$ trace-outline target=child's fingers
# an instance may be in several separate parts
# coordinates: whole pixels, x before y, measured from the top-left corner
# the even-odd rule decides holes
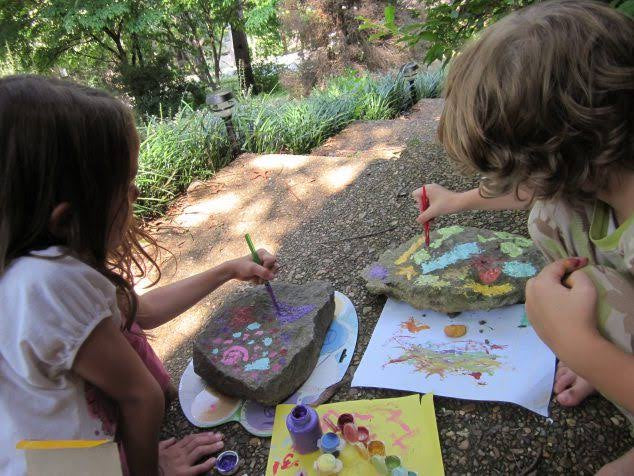
[[[584,295],[588,295],[591,293],[595,293],[596,289],[593,282],[587,274],[577,269],[576,271],[572,272],[566,280],[566,285],[571,288],[572,291],[576,293],[580,293]]]
[[[275,256],[269,253],[267,250],[263,249],[259,249],[257,252],[262,262],[264,267],[270,268],[275,264],[276,260]]]
[[[175,437],[173,437],[166,440],[160,441],[159,444],[159,450],[164,450],[170,447],[171,446],[177,441]]]
[[[560,259],[544,267],[543,269],[535,279],[546,282],[549,285],[557,283],[557,284],[561,284],[562,279],[568,274],[586,265],[588,261],[587,258],[582,258],[574,257],[572,258]]]
[[[198,446],[211,444],[217,442],[218,438],[216,433],[199,433],[197,434],[192,434],[188,435],[182,439],[184,449],[189,453]]]
[[[411,196],[419,205],[422,200],[422,187],[416,189],[411,192]]]
[[[216,461],[216,457],[212,457],[201,463],[196,465],[189,468],[185,474],[193,476],[203,474],[212,470]]]
[[[262,266],[261,266],[254,263],[253,264],[251,275],[255,277],[261,278],[263,280],[271,280],[275,277],[272,271]]]
[[[211,444],[198,446],[192,449],[187,456],[189,464],[193,464],[199,460],[203,457],[211,455],[221,450],[224,446],[224,441],[219,441]]]
[[[425,224],[427,222],[431,222],[435,217],[436,219],[436,214],[433,212],[435,211],[430,208],[428,208],[428,209],[420,213],[416,220],[417,222],[421,224]]]

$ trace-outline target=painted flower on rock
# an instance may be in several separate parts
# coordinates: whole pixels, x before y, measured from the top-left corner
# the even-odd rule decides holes
[[[249,358],[248,350],[244,347],[240,346],[232,346],[225,350],[222,357],[221,362],[226,365],[231,366],[235,365],[242,361],[243,362],[248,362]]]

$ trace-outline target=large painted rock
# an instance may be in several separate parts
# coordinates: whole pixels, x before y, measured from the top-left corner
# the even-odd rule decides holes
[[[525,282],[537,273],[545,263],[541,254],[529,239],[513,234],[469,227],[452,226],[433,231],[430,235],[430,247],[426,246],[423,234],[418,235],[395,249],[384,252],[379,259],[361,272],[367,283],[367,288],[372,293],[388,295],[404,301],[419,309],[430,309],[442,312],[491,309],[524,301]]]
[[[334,290],[330,284],[322,281],[317,281],[304,285],[271,283],[279,304],[279,313],[275,308],[264,286],[254,287],[234,295],[209,319],[207,326],[194,342],[193,355],[194,371],[213,388],[226,395],[253,400],[266,405],[275,405],[283,401],[305,382],[316,365],[320,350],[334,315]]]

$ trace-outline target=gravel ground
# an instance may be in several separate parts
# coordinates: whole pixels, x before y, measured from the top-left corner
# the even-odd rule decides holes
[[[424,183],[435,182],[460,191],[475,186],[475,182],[454,173],[441,148],[429,141],[431,134],[415,131],[427,130],[436,118],[440,102],[435,104],[418,122],[415,116],[407,128],[411,133],[396,136],[410,141],[399,157],[392,146],[386,148],[390,154],[365,160],[366,153],[356,154],[356,160],[363,163],[364,169],[337,192],[308,195],[314,199],[297,204],[295,223],[278,226],[276,248],[282,267],[279,279],[299,284],[317,278],[329,280],[355,304],[359,317],[359,340],[347,377],[352,376],[366,347],[385,300],[367,293],[357,272],[378,257],[383,250],[402,242],[420,231],[414,220],[416,213],[408,192]],[[474,402],[438,397],[434,399],[445,470],[447,474],[591,474],[633,446],[628,424],[615,407],[597,395],[576,408],[565,409],[553,402],[549,420],[514,405],[494,402]],[[203,258],[199,249],[203,246],[210,257],[214,253],[227,254],[229,239],[236,240],[243,230],[233,228],[232,236],[225,228],[199,224],[195,227],[165,228],[159,238],[170,247],[180,246],[181,265],[172,277],[185,276],[198,269],[195,264]],[[178,342],[170,340],[188,321],[200,326],[221,297],[221,293],[202,303],[199,309],[157,333],[156,344],[175,380],[179,379],[191,356],[191,342],[195,332],[183,332]],[[235,449],[245,458],[244,474],[264,475],[270,440],[251,436],[236,422],[218,428],[226,434],[227,447]],[[517,233],[526,235],[526,212],[475,212],[441,218],[433,225],[438,227],[455,223]],[[181,436],[197,430],[188,423],[176,402],[169,407],[162,437]],[[347,382],[335,395],[331,401],[401,396],[409,393],[388,390],[351,388]],[[285,195],[274,195],[276,204],[293,210],[293,198],[288,191],[288,185],[275,187],[276,177],[261,180],[268,182],[261,193],[274,189]],[[228,189],[233,190],[230,179],[245,164],[238,160],[224,171]],[[187,208],[182,204],[177,206],[172,215]],[[333,155],[336,148],[331,144],[327,155]],[[222,171],[214,181],[222,181]],[[196,200],[192,198],[187,201],[189,207]],[[363,126],[355,125],[361,133]]]

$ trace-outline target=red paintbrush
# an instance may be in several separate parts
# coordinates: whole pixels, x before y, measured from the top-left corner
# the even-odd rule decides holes
[[[421,208],[421,213],[425,211],[429,207],[429,203],[426,191],[426,187],[423,185],[422,193]],[[424,222],[425,238],[425,243],[428,248],[430,244],[430,239],[429,234],[430,228],[429,221]]]

